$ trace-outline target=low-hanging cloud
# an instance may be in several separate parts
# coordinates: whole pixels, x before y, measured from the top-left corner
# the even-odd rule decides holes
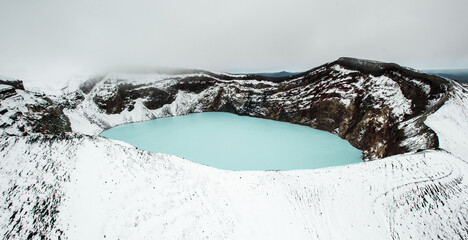
[[[76,74],[84,74],[131,66],[150,66],[199,68],[217,71],[244,71],[305,70],[343,56],[349,56],[395,62],[420,69],[441,68],[468,68],[468,14],[468,0],[420,0],[408,1],[400,0],[390,1],[358,0],[354,1],[300,0],[283,1],[275,0],[153,0],[113,1],[109,0],[89,1],[28,1],[24,0],[14,1],[0,0],[0,74],[21,78],[41,81],[57,78],[66,78]]]

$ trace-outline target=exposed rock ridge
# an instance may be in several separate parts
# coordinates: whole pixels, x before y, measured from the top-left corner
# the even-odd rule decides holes
[[[0,91],[0,129],[0,133],[9,135],[22,136],[38,133],[42,134],[63,135],[71,132],[71,124],[69,118],[63,113],[63,109],[68,106],[62,104],[64,99],[62,99],[40,93],[36,93],[25,90],[22,81],[8,81],[0,80],[0,83],[7,85],[12,86],[8,91]],[[73,101],[75,102],[80,98],[74,97]]]
[[[24,90],[24,86],[22,81],[18,80],[4,80],[0,79],[0,84],[9,85],[15,88],[15,89],[19,89]]]

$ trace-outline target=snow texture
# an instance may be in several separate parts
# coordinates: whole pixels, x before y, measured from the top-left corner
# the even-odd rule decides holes
[[[468,239],[468,180],[464,177],[468,170],[467,136],[468,132],[468,87],[452,81],[452,93],[443,106],[424,121],[438,134],[441,149],[409,153],[357,164],[313,170],[273,171],[226,171],[204,166],[170,155],[143,151],[122,142],[98,137],[97,134],[105,128],[128,122],[141,121],[164,116],[177,115],[196,110],[199,94],[180,92],[173,103],[156,110],[148,110],[140,101],[131,112],[126,110],[119,114],[108,115],[98,110],[87,96],[76,108],[65,112],[70,119],[74,133],[61,137],[42,135],[21,136],[7,131],[1,133],[0,150],[0,229],[5,239],[437,239]],[[18,102],[48,101],[27,91],[16,90],[18,95],[2,100],[1,107],[10,110],[1,116],[2,123],[16,124],[8,114],[30,111]],[[375,79],[382,88],[374,90],[395,100],[393,113],[397,117],[403,114],[398,105],[409,104],[388,79],[383,77]],[[352,90],[344,94],[350,97],[343,102],[352,101]],[[301,100],[301,92],[294,101],[299,104]],[[165,84],[163,79],[153,84]],[[203,92],[201,96],[208,96],[210,92]],[[106,94],[105,90],[95,94]],[[337,68],[337,74],[344,71]],[[271,98],[283,98],[279,95]]]

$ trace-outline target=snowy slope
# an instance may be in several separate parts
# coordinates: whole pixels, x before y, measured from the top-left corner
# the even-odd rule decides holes
[[[146,152],[124,143],[95,136],[104,128],[122,123],[203,110],[203,98],[220,89],[210,89],[200,93],[180,92],[172,103],[152,111],[137,101],[132,111],[124,110],[118,114],[106,114],[93,103],[91,94],[86,94],[72,106],[69,100],[80,99],[72,94],[56,98],[49,98],[21,90],[1,101],[2,121],[10,121],[0,134],[0,192],[0,230],[5,239],[275,239],[468,239],[468,182],[464,177],[468,170],[468,152],[466,148],[468,129],[468,87],[451,81],[451,89],[442,106],[427,116],[425,122],[438,136],[439,148],[397,155],[373,161],[344,166],[312,170],[251,172],[224,171],[204,166],[170,155]],[[69,118],[73,131],[61,135],[39,134],[24,135],[14,131],[20,124],[26,128],[44,113],[57,115],[60,120],[60,112],[52,111],[55,101],[67,106],[63,111]],[[277,87],[278,83],[263,83],[266,89]],[[236,88],[248,88],[250,84],[260,84],[254,80]],[[25,122],[11,120],[15,112],[22,112],[17,119]],[[381,84],[389,87],[388,80],[382,79]],[[39,109],[33,115],[30,109]],[[348,70],[339,69],[342,75]],[[232,94],[245,94],[241,91]],[[228,81],[221,84],[233,84]]]
[[[203,166],[172,156],[144,152],[127,145],[105,139],[88,137],[66,141],[27,143],[26,139],[8,138],[7,142],[2,144],[2,159],[9,160],[2,163],[3,197],[3,228],[9,237],[21,239],[32,232],[47,234],[52,238],[57,235],[71,239],[113,239],[191,239],[195,238],[228,239],[285,239],[406,239],[410,237],[417,239],[431,239],[438,235],[445,238],[467,237],[466,227],[467,201],[467,181],[463,176],[468,170],[467,164],[457,157],[443,151],[430,151],[387,158],[382,160],[327,169],[278,172],[230,172]],[[44,211],[54,212],[55,224],[47,229],[42,215]],[[49,199],[59,197],[59,206],[43,205]],[[451,122],[438,121],[446,125]]]

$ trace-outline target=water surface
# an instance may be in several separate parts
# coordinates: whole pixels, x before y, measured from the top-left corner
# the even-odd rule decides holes
[[[209,113],[197,113],[181,116],[163,118],[142,122],[121,125],[102,132],[101,136],[123,141],[145,150],[172,154],[202,164],[222,169],[233,170],[277,170],[310,169],[342,165],[361,162],[361,151],[353,147],[346,141],[333,134],[303,126],[289,123],[235,115],[236,114],[207,112]]]

